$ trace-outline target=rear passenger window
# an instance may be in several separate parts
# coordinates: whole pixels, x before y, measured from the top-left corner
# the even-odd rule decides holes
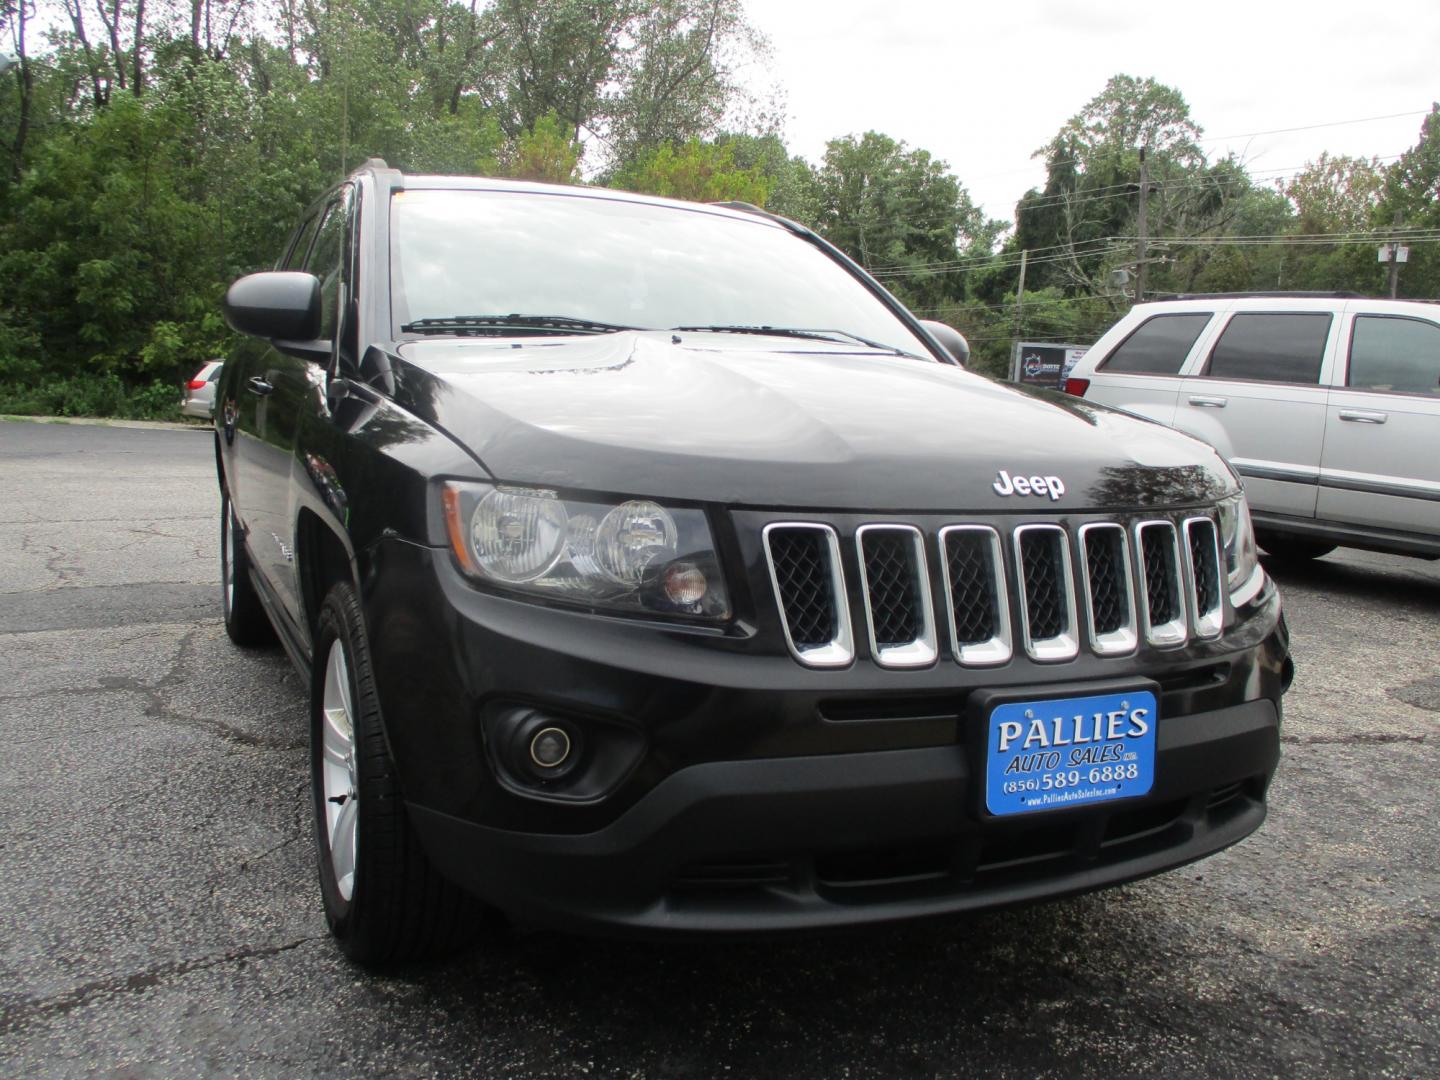
[[[1177,375],[1195,341],[1212,316],[1209,312],[1154,316],[1146,321],[1110,353],[1099,369],[1106,371]]]
[[[1214,378],[1308,384],[1318,384],[1321,364],[1332,318],[1328,313],[1249,313],[1235,315],[1223,331],[1212,352],[1205,374]]]
[[[1351,388],[1440,395],[1440,326],[1419,319],[1377,316],[1356,316],[1352,335],[1347,383]]]

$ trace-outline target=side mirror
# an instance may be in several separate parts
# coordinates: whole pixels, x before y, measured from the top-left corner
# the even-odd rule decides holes
[[[970,348],[965,337],[953,328],[941,322],[930,320],[920,320],[920,323],[960,366],[967,367],[970,354]]]
[[[321,327],[321,293],[319,279],[308,272],[272,271],[252,274],[239,279],[230,286],[221,304],[226,323],[237,332],[273,341],[310,342],[317,338]]]

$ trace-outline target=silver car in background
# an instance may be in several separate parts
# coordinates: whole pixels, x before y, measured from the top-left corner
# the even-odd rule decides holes
[[[1153,419],[1199,437],[1216,447],[1243,478],[1260,546],[1279,559],[1315,558],[1339,545],[1440,559],[1440,304],[1312,293],[1191,296],[1137,305],[1098,341],[1068,375],[1067,391]]]
[[[216,386],[223,368],[223,360],[216,359],[206,362],[187,383],[180,407],[183,415],[209,420],[213,417]]]

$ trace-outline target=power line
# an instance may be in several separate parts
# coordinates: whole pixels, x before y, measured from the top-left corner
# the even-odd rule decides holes
[[[1399,240],[1419,244],[1440,242],[1440,229],[1382,227],[1377,229],[1305,234],[1284,233],[1264,234],[1244,234],[1231,236],[1151,237],[1148,241],[1154,246],[1333,246]],[[932,273],[956,272],[975,267],[1010,269],[1019,266],[1020,252],[1013,252],[959,260],[918,264],[890,269],[869,271],[876,279],[890,280]],[[1071,245],[1054,245],[1039,249],[1030,249],[1029,264],[1056,262],[1117,252],[1134,243],[1138,236],[1119,234]],[[1054,253],[1036,255],[1037,251]]]
[[[976,266],[983,266],[1004,268],[1018,265],[1021,257],[1021,252],[1010,252],[928,263],[901,264],[882,269],[869,269],[870,274],[878,279],[911,276],[918,272],[935,272],[961,270]],[[1114,245],[1114,237],[1106,237],[1091,241],[1082,241],[1075,244],[1060,244],[1042,248],[1029,248],[1031,263],[1068,259],[1077,254],[1082,255],[1099,254]],[[1054,252],[1055,254],[1037,256],[1036,252]]]
[[[1323,122],[1314,124],[1221,136],[1197,138],[1196,143],[1209,143],[1274,134],[1290,133],[1415,116],[1429,115],[1430,110],[1416,110],[1369,117]],[[970,179],[985,179],[1031,171],[1034,165],[1012,169],[995,171],[974,176]],[[1078,163],[1084,159],[1079,157],[1046,159],[1046,166]]]
[[[1214,142],[1276,134],[1289,133],[1408,117],[1420,115],[1428,115],[1429,110],[1418,110],[1347,120],[1334,121],[1316,124],[1223,136],[1209,137],[1197,140],[1197,142]]]
[[[1007,300],[1000,302],[966,301],[924,309],[912,309],[916,314],[962,311],[1006,312],[1013,307],[1013,301]],[[1034,298],[1034,294],[1030,294],[1032,298],[1027,304],[1034,304],[1034,312],[1043,312],[1048,308],[1092,301],[1114,299],[1118,294],[1093,293],[1059,298]],[[1027,313],[1033,310],[1027,306]]]
[[[916,264],[905,269],[870,273],[878,279],[887,280],[918,276],[931,273],[960,271],[975,266],[999,269],[1006,269],[1020,265],[1019,252],[1012,255],[1001,255],[979,258],[966,264],[946,263]],[[1104,254],[1116,248],[1113,238],[1108,238],[1102,243],[1040,257],[1029,257],[1027,261],[1030,265],[1069,260],[1073,258]]]
[[[1420,244],[1440,242],[1440,229],[1409,233],[1387,229],[1378,229],[1369,231],[1343,234],[1299,234],[1245,237],[1176,237],[1155,239],[1155,245],[1206,246],[1226,245],[1237,246],[1337,246],[1351,244],[1371,243],[1400,239],[1407,243]]]
[[[1152,181],[1152,190],[1169,190],[1211,187],[1221,188],[1251,185],[1258,179],[1272,182],[1295,176],[1307,169],[1309,164],[1256,172],[1232,177],[1188,177],[1169,180]],[[1056,205],[1075,206],[1090,202],[1134,197],[1138,185],[1133,181],[1125,184],[1109,185],[1075,193],[1080,197],[1073,197],[1068,193],[1046,194],[1032,201],[1017,200],[1016,212],[1041,209]],[[1403,153],[1363,159],[1380,163],[1398,160]],[[1109,194],[1100,194],[1117,188],[1125,189]]]

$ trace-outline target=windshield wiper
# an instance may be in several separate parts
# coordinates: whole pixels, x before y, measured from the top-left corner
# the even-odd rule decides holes
[[[485,334],[503,330],[520,330],[538,333],[561,334],[579,333],[600,334],[642,329],[638,327],[605,323],[571,316],[510,313],[502,315],[451,316],[420,319],[401,325],[401,333],[440,334]]]
[[[874,341],[849,331],[829,328],[809,328],[759,325],[698,325],[671,327],[676,332],[709,332],[779,336],[832,341],[847,339],[887,353],[921,359],[923,358],[895,347]]]

